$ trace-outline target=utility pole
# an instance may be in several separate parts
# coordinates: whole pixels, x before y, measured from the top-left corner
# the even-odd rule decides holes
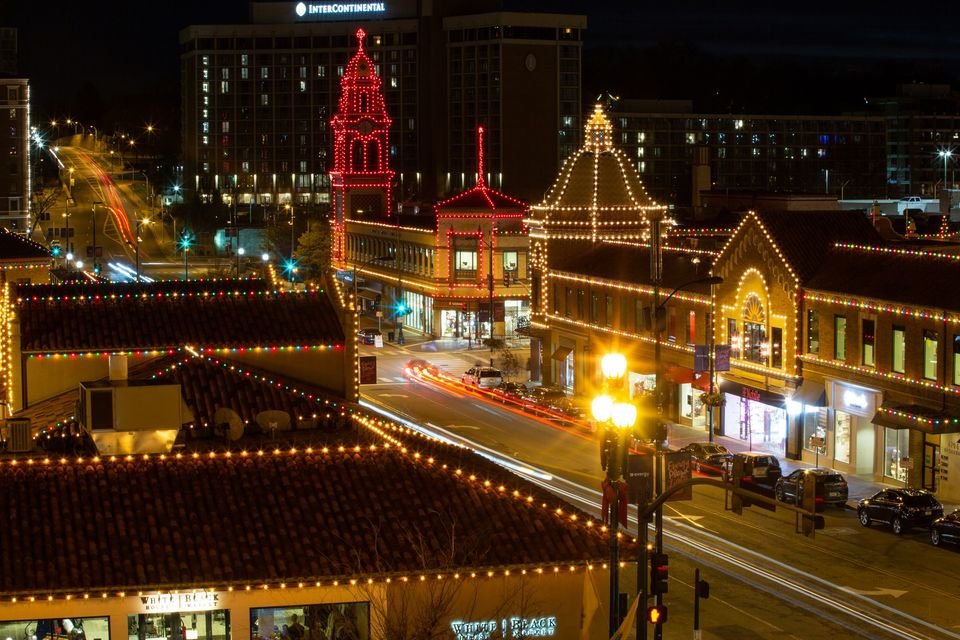
[[[663,213],[655,210],[650,217],[651,242],[650,251],[650,276],[653,287],[655,345],[655,399],[657,418],[663,418],[663,380],[661,346],[661,315],[665,315],[665,308],[661,314],[660,299],[660,288],[662,281],[662,257],[661,228]],[[662,491],[662,442],[658,432],[655,437],[654,495],[659,496]],[[662,555],[662,508],[655,511],[655,552]],[[658,640],[662,639],[662,625],[655,625],[654,630],[654,639]],[[662,594],[658,593],[656,597],[656,606],[662,606]],[[646,619],[641,622],[644,627],[644,633],[640,638],[646,638]],[[646,562],[641,570],[646,578]],[[646,527],[646,522],[640,522],[639,526]]]
[[[99,276],[100,272],[100,268],[97,259],[97,254],[98,250],[96,236],[97,225],[96,216],[96,210],[97,206],[103,204],[102,201],[94,201],[92,204],[92,215],[93,233],[92,237],[93,241],[93,269],[95,276]]]
[[[395,261],[397,272],[397,288],[398,294],[397,309],[395,315],[395,319],[397,344],[402,345],[405,343],[403,332],[403,318],[401,314],[406,311],[406,305],[404,301],[402,282],[401,259],[401,226],[400,217],[402,209],[402,204],[399,204],[397,213],[396,240]]]
[[[494,367],[494,241],[496,226],[495,217],[491,214],[489,261],[488,283],[489,295],[489,307],[490,341],[489,346],[490,354],[490,368]]]

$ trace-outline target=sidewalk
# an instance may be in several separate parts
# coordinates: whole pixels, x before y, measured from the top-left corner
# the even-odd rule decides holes
[[[851,474],[843,474],[848,484],[849,494],[847,506],[853,509],[861,498],[870,497],[883,488],[900,487],[898,484],[878,482],[871,477],[860,476]],[[671,449],[677,449],[693,442],[704,442],[709,440],[708,433],[702,429],[671,423],[669,434],[669,444]],[[719,435],[715,435],[713,441],[724,446],[733,453],[745,452],[749,450],[748,442],[734,437]],[[784,476],[797,469],[814,467],[814,465],[796,460],[786,459],[778,455]],[[949,513],[960,507],[960,505],[943,503],[944,512]],[[829,467],[828,461],[823,459],[821,467]]]

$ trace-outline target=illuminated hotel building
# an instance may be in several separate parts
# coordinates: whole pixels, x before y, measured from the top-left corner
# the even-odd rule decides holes
[[[0,172],[0,225],[20,233],[26,233],[29,227],[29,212],[31,187],[29,129],[29,83],[27,79],[5,76],[0,72],[0,108],[4,125],[0,130],[0,145],[8,159]]]
[[[393,122],[387,152],[394,171],[394,201],[429,201],[474,185],[476,173],[475,126],[487,127],[487,169],[492,187],[506,189],[522,198],[539,197],[564,158],[577,147],[580,127],[581,42],[585,16],[503,11],[503,2],[450,2],[427,4],[407,0],[342,4],[321,2],[252,2],[250,24],[190,26],[181,31],[183,188],[209,200],[216,192],[229,202],[233,195],[255,215],[256,207],[288,202],[324,204],[329,200],[329,171],[333,168],[331,118],[335,112],[341,78],[357,43],[353,35],[360,26],[368,33],[366,47],[381,80],[388,113]]]

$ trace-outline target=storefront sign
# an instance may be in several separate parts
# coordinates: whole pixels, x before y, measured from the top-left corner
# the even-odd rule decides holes
[[[377,360],[376,356],[360,356],[359,359],[360,384],[375,384],[377,381]],[[382,345],[382,336],[378,336],[381,340],[381,347]]]
[[[345,2],[324,2],[320,3],[312,2],[300,2],[295,5],[295,12],[298,17],[305,17],[322,18],[328,16],[377,13],[384,13],[386,10],[384,2],[365,2],[361,3]]]
[[[143,613],[163,613],[197,611],[205,611],[219,608],[221,594],[217,592],[199,591],[198,592],[177,594],[161,594],[140,596]]]
[[[482,621],[456,621],[450,623],[456,640],[488,640],[492,638],[519,638],[552,637],[556,635],[557,621],[556,616],[542,616],[544,617],[529,618],[515,617]]]
[[[866,393],[850,389],[846,389],[843,391],[842,398],[843,404],[847,407],[863,411],[868,407],[868,399]]]
[[[722,380],[719,385],[721,392],[731,394],[751,401],[758,402],[779,408],[785,408],[786,398],[782,395],[763,390],[755,389],[742,384],[737,383],[727,380]]]

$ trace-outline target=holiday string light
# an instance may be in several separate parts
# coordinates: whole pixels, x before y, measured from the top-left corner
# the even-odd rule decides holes
[[[648,212],[656,210],[665,215],[667,209],[650,199],[629,162],[620,150],[612,147],[613,132],[612,125],[603,112],[602,105],[596,104],[592,115],[585,125],[585,141],[583,146],[567,158],[556,181],[542,203],[531,207],[531,213],[537,222],[538,233],[548,234],[550,228],[555,226],[567,229],[583,227],[589,232],[589,239],[598,240],[607,228],[636,227],[644,222]],[[616,172],[626,193],[626,202],[601,202],[599,179],[601,162],[611,158],[616,166]],[[581,162],[589,162],[592,167],[592,185],[588,200],[580,194],[571,197],[566,194],[571,185],[571,180]],[[586,219],[570,219],[570,213],[586,213]],[[632,214],[623,219],[609,214],[618,213]],[[531,222],[531,235],[535,228]],[[571,201],[584,204],[567,204]]]
[[[597,278],[559,271],[552,271],[550,275],[552,279],[565,282],[574,282],[599,287],[652,296],[655,289],[651,286],[630,284],[620,281]],[[671,299],[707,306],[711,305],[709,294],[699,294],[687,293],[679,291],[673,295]]]
[[[960,324],[960,315],[950,314],[932,310],[912,307],[891,303],[876,302],[864,299],[850,298],[833,295],[810,292],[804,292],[803,297],[806,301],[851,308],[882,314],[928,320],[953,324]]]
[[[333,253],[336,260],[345,260],[345,222],[353,212],[344,211],[349,202],[349,192],[354,189],[379,190],[384,197],[385,215],[392,216],[392,188],[394,172],[389,165],[389,129],[392,121],[387,113],[385,101],[381,89],[381,80],[372,61],[364,50],[365,31],[360,27],[356,32],[358,43],[357,51],[348,63],[340,82],[341,90],[337,112],[330,121],[334,142],[334,166],[329,173],[334,207],[333,218],[335,235],[333,239]]]
[[[716,256],[718,252],[715,250],[706,250],[680,246],[662,245],[663,252],[669,252],[699,256],[704,256],[712,258]],[[623,236],[618,236],[618,239],[608,238],[603,239],[603,244],[618,245],[644,249],[650,249],[650,242],[636,242],[629,240],[623,239]]]
[[[905,411],[901,409],[895,409],[878,405],[877,412],[892,418],[896,418],[905,419],[916,423],[918,428],[927,427],[931,427],[935,429],[945,428],[960,425],[960,417],[934,417],[926,416]]]
[[[893,247],[849,243],[835,242],[834,247],[839,249],[871,253],[891,255],[897,255],[907,257],[931,258],[953,263],[960,262],[960,254],[956,254],[918,249]]]
[[[960,396],[960,386],[944,385],[930,380],[914,378],[901,373],[881,371],[868,367],[850,364],[837,360],[822,358],[814,354],[807,353],[799,356],[802,361],[830,368],[836,368],[873,378],[891,381],[911,386],[940,392],[953,395]]]

